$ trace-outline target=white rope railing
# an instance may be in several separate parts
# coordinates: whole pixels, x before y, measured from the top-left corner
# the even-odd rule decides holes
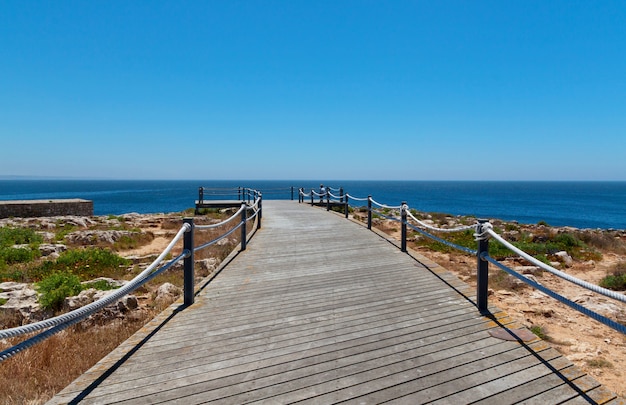
[[[346,194],[347,197],[356,201],[368,201],[369,199],[369,197],[362,198],[351,196],[353,195]]]
[[[398,210],[402,208],[402,205],[398,206],[391,206],[383,204],[377,202],[373,199],[370,198],[371,202],[381,208],[388,209],[394,209]]]
[[[141,285],[146,277],[161,263],[183,236],[185,232],[191,231],[189,224],[184,224],[170,243],[162,253],[142,272],[122,287],[118,289],[113,293],[99,300],[68,313],[41,321],[26,325],[7,329],[0,331],[0,339],[5,338],[14,337],[44,329],[69,322],[76,318],[82,317],[86,314],[91,314],[117,301]]]
[[[432,226],[418,219],[409,211],[408,206],[406,206],[407,217],[411,218],[414,221],[422,227],[431,230],[431,231],[447,233],[462,232],[468,230],[476,230],[477,224],[462,226],[457,227],[453,228],[443,228]]]
[[[333,194],[329,192],[328,195],[332,198],[337,200],[340,199],[341,199],[345,196],[338,196]]]
[[[212,229],[217,228],[226,224],[241,215],[242,210],[246,209],[246,207],[243,203],[242,205],[237,212],[227,219],[221,222],[215,224],[205,225],[195,225],[194,227],[197,229]]]
[[[509,249],[533,264],[557,276],[574,284],[592,291],[603,295],[618,301],[626,303],[626,295],[609,290],[585,281],[572,276],[544,263],[516,247],[504,239],[499,235],[490,227],[486,227],[485,232]]]

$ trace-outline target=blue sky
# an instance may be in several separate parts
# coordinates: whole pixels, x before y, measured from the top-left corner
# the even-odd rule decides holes
[[[7,1],[0,2],[0,175],[128,179],[250,179],[481,180],[626,180],[626,2],[622,1],[114,1]]]

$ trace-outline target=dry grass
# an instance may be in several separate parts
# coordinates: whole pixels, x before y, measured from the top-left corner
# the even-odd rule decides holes
[[[84,329],[79,326],[68,329],[5,361],[0,364],[0,404],[39,404],[45,402],[92,366],[140,328],[147,321],[155,314],[147,312],[143,317],[123,322],[116,321],[102,327]],[[17,338],[6,341],[0,346],[3,349],[19,342]]]

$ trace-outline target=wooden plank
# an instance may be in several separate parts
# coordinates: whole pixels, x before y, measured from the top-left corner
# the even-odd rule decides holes
[[[472,302],[473,292],[463,283],[436,265],[401,252],[384,238],[338,215],[290,201],[264,201],[264,222],[244,253],[239,255],[203,289],[193,306],[151,325],[159,331],[152,335],[144,329],[114,352],[54,398],[50,404],[65,403],[79,397],[84,404],[116,402],[134,404],[179,403],[281,403],[299,401],[314,403],[395,401],[399,403],[494,401],[501,403],[559,398],[563,400],[575,398],[583,391],[604,399],[601,389],[544,342],[538,340],[525,344],[499,340],[488,335],[489,328],[516,327],[506,315],[494,307],[493,319],[481,316]],[[555,370],[588,387],[576,389],[554,374]]]

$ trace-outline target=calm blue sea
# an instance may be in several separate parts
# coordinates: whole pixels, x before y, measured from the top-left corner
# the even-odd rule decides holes
[[[327,184],[336,188],[343,187],[346,192],[356,197],[366,197],[370,195],[378,202],[390,205],[398,205],[403,201],[419,211],[438,212],[508,220],[516,220],[522,223],[536,223],[542,220],[553,226],[571,226],[582,228],[626,229],[626,182],[486,182],[464,181],[335,181]],[[79,198],[93,200],[95,215],[121,214],[133,212],[142,213],[177,212],[193,207],[198,195],[198,187],[249,187],[261,190],[266,199],[291,199],[290,186],[319,189],[319,182],[303,181],[135,181],[101,180],[97,181],[75,180],[0,180],[0,200]]]

